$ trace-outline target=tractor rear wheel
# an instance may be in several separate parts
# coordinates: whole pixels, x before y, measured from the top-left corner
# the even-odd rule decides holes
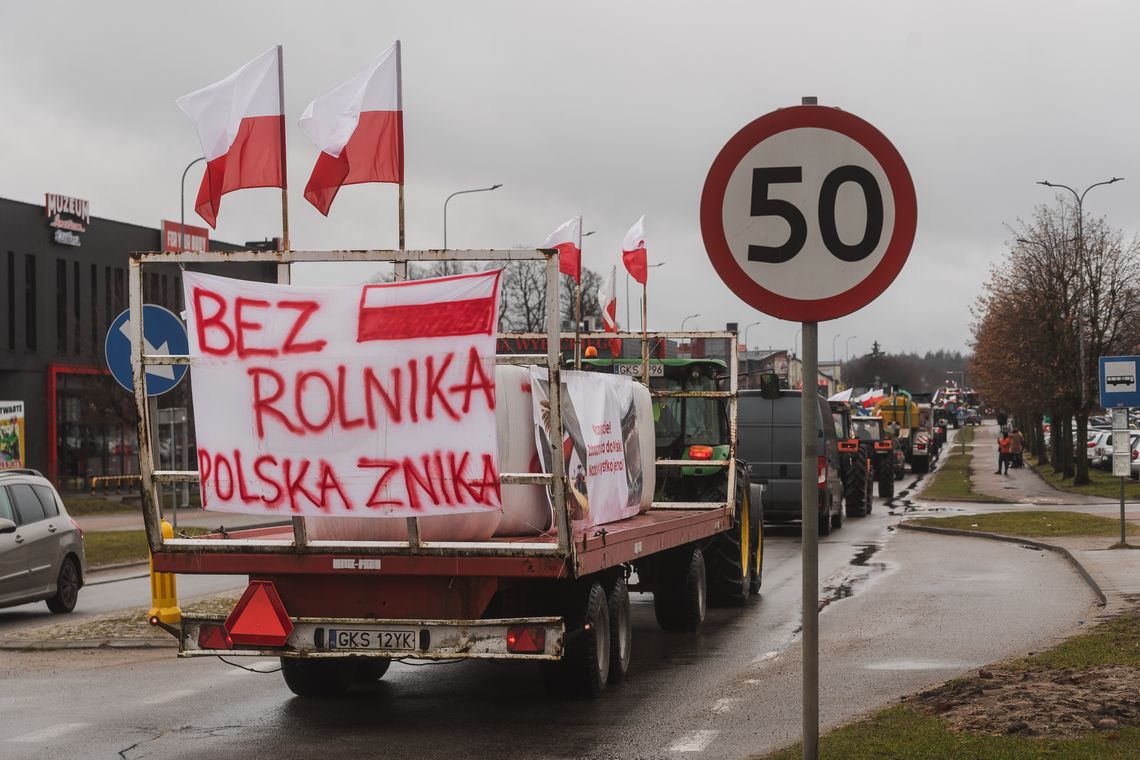
[[[870,505],[868,497],[868,482],[870,478],[867,462],[867,452],[861,447],[850,455],[850,466],[845,484],[846,516],[866,516],[870,510]]]

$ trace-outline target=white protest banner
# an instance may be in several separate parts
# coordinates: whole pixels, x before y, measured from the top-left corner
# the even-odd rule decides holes
[[[643,503],[643,491],[652,489],[652,482],[647,483],[642,468],[643,449],[640,437],[648,431],[652,445],[652,428],[647,420],[639,419],[634,396],[634,382],[626,377],[589,372],[561,371],[563,447],[567,480],[566,503],[572,519],[580,525],[599,525],[637,515]],[[548,370],[544,367],[531,367],[531,384],[536,426],[536,443],[544,472],[550,473]]]
[[[284,515],[406,517],[501,509],[495,419],[495,334],[500,271],[406,282],[340,287],[307,287],[265,284],[188,272],[184,272],[198,459],[204,508],[221,511]]]

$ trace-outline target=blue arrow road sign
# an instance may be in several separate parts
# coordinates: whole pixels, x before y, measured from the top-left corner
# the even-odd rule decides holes
[[[1099,357],[1100,392],[1101,404],[1104,408],[1121,407],[1140,407],[1140,393],[1137,382],[1140,368],[1140,356]]]
[[[177,316],[163,307],[151,304],[144,304],[143,311],[144,343],[144,353],[150,355],[187,355],[189,350],[186,328]],[[127,390],[133,392],[133,376],[131,364],[130,313],[128,308],[120,313],[109,327],[105,342],[105,354],[108,367],[115,380]],[[147,365],[145,374],[147,396],[162,395],[177,386],[188,370],[188,365]]]

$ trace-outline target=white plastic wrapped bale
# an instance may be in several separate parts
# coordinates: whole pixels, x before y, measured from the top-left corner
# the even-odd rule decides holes
[[[550,509],[541,486],[508,485],[502,488],[503,511],[423,517],[419,522],[421,539],[425,541],[480,541],[494,536],[535,535],[547,529],[551,522]],[[500,472],[536,472],[538,463],[534,439],[529,377],[525,367],[496,366],[496,417]],[[305,518],[309,538],[316,540],[376,540],[405,541],[408,537],[406,518],[343,517],[333,518]]]

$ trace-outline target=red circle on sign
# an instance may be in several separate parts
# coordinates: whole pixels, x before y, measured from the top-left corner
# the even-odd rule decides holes
[[[902,157],[886,137],[868,122],[836,108],[810,105],[785,108],[757,118],[734,135],[719,152],[710,169],[703,188],[700,209],[702,237],[712,265],[725,284],[740,298],[754,308],[781,319],[812,322],[838,318],[854,312],[872,302],[893,282],[907,259],[914,239],[917,220],[917,204],[913,182]],[[819,299],[790,298],[765,288],[745,272],[733,255],[725,235],[722,215],[725,193],[731,176],[745,156],[764,140],[785,131],[803,128],[817,128],[842,134],[864,147],[881,166],[889,182],[894,206],[894,224],[884,256],[870,273],[842,293]]]

